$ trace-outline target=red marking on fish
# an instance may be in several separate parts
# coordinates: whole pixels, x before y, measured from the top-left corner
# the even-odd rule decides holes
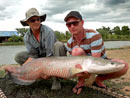
[[[76,64],[75,67],[76,68],[82,69],[82,66],[80,64]]]

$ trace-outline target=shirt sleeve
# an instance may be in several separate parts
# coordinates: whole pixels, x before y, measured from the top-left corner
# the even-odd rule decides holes
[[[94,53],[101,53],[104,49],[104,44],[102,43],[104,43],[102,38],[100,34],[101,33],[95,32],[97,33],[94,33],[91,39],[91,45],[90,43],[91,47],[91,52]]]
[[[66,48],[69,53],[71,54],[72,53],[71,44],[70,44],[67,42]]]
[[[38,53],[39,55],[38,51],[39,50],[33,47],[32,46],[29,42],[28,40],[27,42],[27,36],[25,34],[24,39],[24,43],[26,47],[29,54],[29,57],[34,58],[38,58]]]
[[[46,36],[45,45],[45,46],[47,50],[46,52],[47,56],[52,56],[54,53],[54,44],[56,41],[56,37],[54,31],[52,29],[48,28],[48,35]]]

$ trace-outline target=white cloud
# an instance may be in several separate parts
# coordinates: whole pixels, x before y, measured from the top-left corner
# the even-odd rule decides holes
[[[44,24],[50,27],[55,31],[59,31],[64,33],[64,32],[69,30],[67,28],[65,24],[66,23],[54,22],[50,22],[49,21],[41,23]]]
[[[130,0],[114,0],[116,1],[110,0],[73,0],[69,1],[63,0],[56,0],[58,1],[52,0],[0,0],[0,24],[2,24],[0,28],[0,30],[15,30],[16,28],[20,28],[24,27],[20,24],[20,20],[24,19],[25,17],[25,12],[30,8],[34,7],[38,9],[41,14],[47,14],[47,20],[42,24],[45,24],[52,28],[52,29],[60,31],[65,32],[67,29],[65,25],[64,18],[67,14],[68,12],[72,10],[76,10],[80,11],[85,21],[85,23],[84,27],[90,28],[93,29],[100,28],[103,26],[108,26],[112,28],[112,27],[117,26],[122,26],[126,25],[130,26]]]

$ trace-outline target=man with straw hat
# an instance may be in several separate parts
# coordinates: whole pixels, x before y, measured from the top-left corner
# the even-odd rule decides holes
[[[35,58],[45,57],[56,56],[65,56],[66,54],[66,52],[64,44],[60,42],[56,41],[56,38],[54,33],[52,29],[45,25],[42,25],[41,22],[45,21],[46,17],[46,14],[42,15],[41,16],[36,8],[31,8],[25,13],[26,17],[25,19],[20,21],[23,26],[29,26],[29,28],[24,37],[24,42],[27,49],[27,51],[24,51],[16,54],[15,59],[15,61],[21,65],[23,65],[28,62],[34,59]],[[55,78],[52,85],[52,89],[60,89],[61,87],[60,82],[56,79]],[[45,76],[41,78],[48,78],[48,76]]]

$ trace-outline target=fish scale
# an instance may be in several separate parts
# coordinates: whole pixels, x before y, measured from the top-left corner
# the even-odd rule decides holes
[[[64,61],[62,57],[62,59],[58,57],[55,57],[59,59],[49,58],[49,61],[48,58],[43,61],[43,65],[44,64],[47,62],[52,62],[50,63],[46,63],[49,65],[45,66],[45,67],[43,72],[48,75],[50,76],[54,76],[64,78],[68,78],[73,76],[71,70],[71,68],[75,68],[75,66],[78,62],[78,64],[82,64],[83,62],[82,58],[81,60],[79,59],[71,60],[71,58],[69,59],[64,58]]]

